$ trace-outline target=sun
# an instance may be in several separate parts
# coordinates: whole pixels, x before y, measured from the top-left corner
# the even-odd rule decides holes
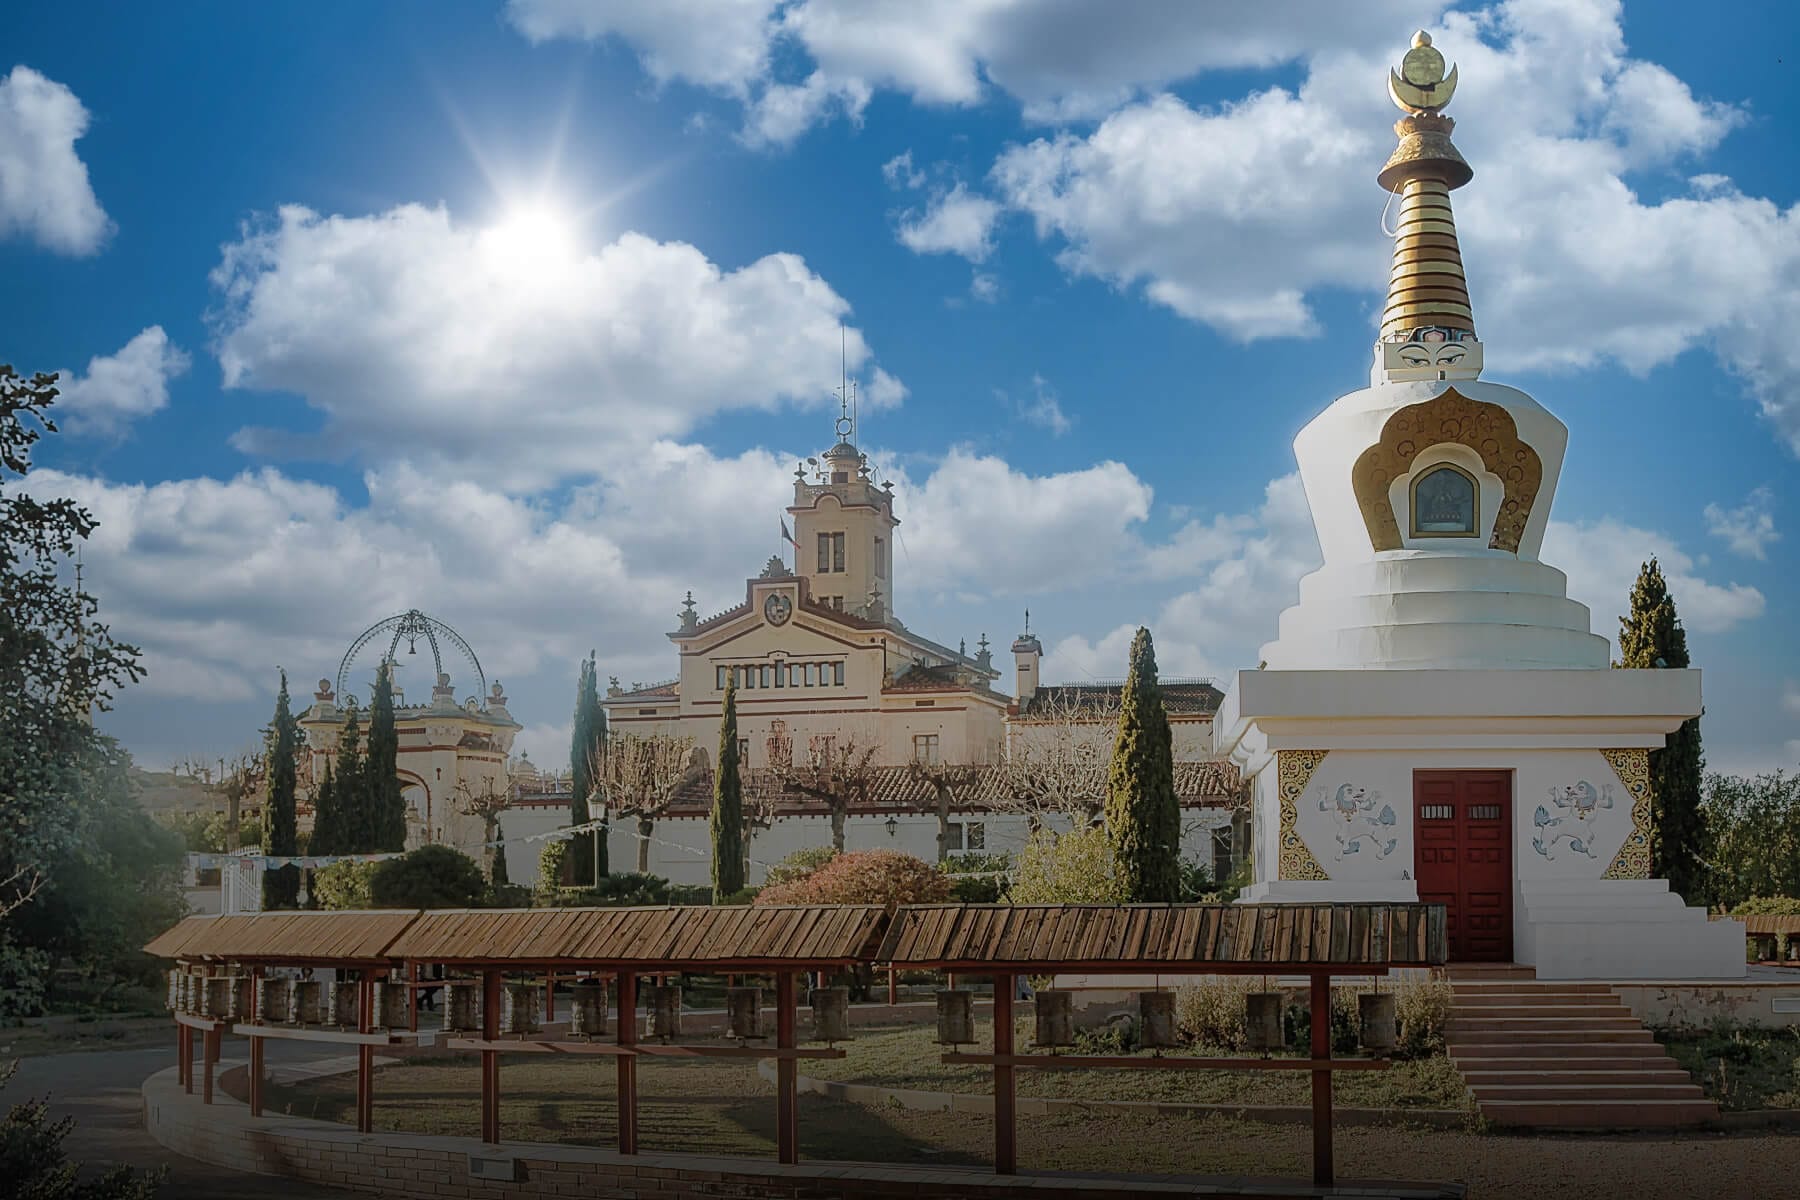
[[[483,251],[499,270],[509,274],[537,277],[558,271],[574,261],[580,251],[572,222],[566,214],[551,205],[533,204],[510,209],[501,221],[483,232],[480,241]]]

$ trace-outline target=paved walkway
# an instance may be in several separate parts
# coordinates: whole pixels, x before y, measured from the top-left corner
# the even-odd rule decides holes
[[[245,1175],[173,1154],[155,1142],[143,1131],[141,1091],[145,1078],[175,1063],[172,1033],[169,1046],[125,1050],[80,1052],[21,1058],[18,1072],[0,1094],[0,1105],[49,1096],[51,1118],[73,1117],[76,1123],[64,1144],[71,1157],[93,1167],[121,1163],[140,1168],[166,1164],[171,1172],[161,1194],[171,1200],[267,1200],[273,1187],[278,1187],[283,1200],[342,1200],[353,1193],[287,1180],[278,1183],[266,1176]],[[295,1064],[342,1055],[342,1047],[316,1047],[271,1041],[266,1050],[268,1065]]]

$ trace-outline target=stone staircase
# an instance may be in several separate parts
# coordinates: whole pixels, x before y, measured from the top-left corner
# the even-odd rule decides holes
[[[1446,1039],[1449,1057],[1463,1076],[1484,1118],[1497,1125],[1582,1130],[1692,1127],[1718,1120],[1717,1106],[1665,1051],[1605,983],[1538,982],[1528,967],[1451,976],[1454,1002]]]

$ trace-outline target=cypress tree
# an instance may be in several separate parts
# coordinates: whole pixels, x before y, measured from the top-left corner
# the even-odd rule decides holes
[[[596,790],[595,767],[605,744],[607,732],[605,714],[599,703],[596,660],[592,653],[581,665],[572,729],[570,761],[572,780],[571,825],[582,825],[594,819],[589,801]],[[608,873],[606,827],[576,836],[569,847],[571,877],[576,886],[591,886]]]
[[[368,852],[372,845],[367,800],[365,766],[361,750],[361,737],[358,710],[351,708],[348,713],[346,725],[340,735],[334,782],[336,809],[335,834],[331,853],[340,854]]]
[[[330,855],[338,853],[342,837],[342,817],[333,775],[332,763],[327,760],[313,797],[314,822],[309,845],[309,855]]]
[[[297,854],[296,796],[296,750],[299,725],[292,714],[286,676],[283,671],[274,717],[267,735],[266,762],[267,800],[264,806],[263,854],[273,856],[293,856]],[[263,876],[263,901],[265,909],[292,908],[297,906],[299,867],[290,865],[274,870],[266,870]]]
[[[384,662],[379,666],[372,708],[365,771],[366,818],[370,834],[368,850],[372,852],[394,852],[405,850],[406,814],[397,771],[397,736],[392,681],[392,663]]]
[[[1180,816],[1174,781],[1171,731],[1157,680],[1157,669],[1150,631],[1140,626],[1133,640],[1128,676],[1123,690],[1117,737],[1110,766],[1105,812],[1106,829],[1119,881],[1129,902],[1176,903],[1180,898],[1179,844]]]
[[[491,887],[496,890],[510,885],[506,861],[503,829],[497,823],[495,842],[490,860],[489,879]]]
[[[1700,899],[1704,884],[1700,857],[1707,832],[1701,798],[1704,762],[1698,717],[1693,717],[1669,735],[1663,748],[1649,753],[1650,788],[1653,808],[1652,867],[1655,877],[1667,879],[1672,890],[1689,900]],[[1690,661],[1685,632],[1656,558],[1643,564],[1632,592],[1629,615],[1620,619],[1618,668],[1688,668]]]
[[[713,900],[716,905],[745,887],[742,799],[735,680],[728,679],[723,702],[711,819]]]

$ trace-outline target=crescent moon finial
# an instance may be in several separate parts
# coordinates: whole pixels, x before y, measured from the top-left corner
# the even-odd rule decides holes
[[[1389,91],[1394,103],[1403,110],[1414,114],[1437,113],[1447,105],[1455,91],[1458,71],[1452,66],[1446,75],[1444,57],[1432,44],[1429,34],[1422,30],[1414,35],[1411,49],[1404,55],[1399,68],[1390,70]]]

